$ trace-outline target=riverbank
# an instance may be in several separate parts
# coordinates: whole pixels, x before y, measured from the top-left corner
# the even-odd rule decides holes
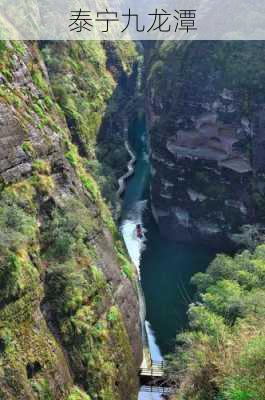
[[[132,150],[131,149],[127,140],[125,140],[124,146],[130,157],[130,159],[127,165],[127,172],[118,179],[118,183],[119,187],[117,191],[118,198],[119,197],[121,197],[124,192],[126,188],[126,183],[129,178],[134,174],[134,168],[136,161],[136,157]]]

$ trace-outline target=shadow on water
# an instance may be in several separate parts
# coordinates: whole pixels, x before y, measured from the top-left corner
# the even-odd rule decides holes
[[[213,252],[204,247],[173,243],[161,237],[157,226],[151,217],[146,226],[147,245],[141,260],[141,273],[143,290],[146,298],[147,319],[150,323],[155,334],[157,343],[163,355],[173,351],[176,334],[187,328],[187,313],[188,305],[194,300],[194,288],[190,283],[190,279],[196,272],[205,271],[205,270],[214,256]]]

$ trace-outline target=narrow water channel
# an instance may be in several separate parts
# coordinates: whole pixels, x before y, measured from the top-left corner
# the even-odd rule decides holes
[[[129,142],[137,158],[134,175],[128,182],[124,196],[121,223],[121,230],[130,256],[138,268],[145,297],[146,307],[146,326],[149,348],[153,361],[160,361],[167,354],[173,350],[176,333],[183,331],[187,326],[187,319],[186,315],[188,304],[192,302],[194,294],[194,289],[190,284],[190,279],[193,274],[200,271],[204,271],[214,255],[213,252],[203,247],[179,244],[167,240],[160,235],[158,228],[150,214],[148,198],[149,192],[149,163],[147,151],[147,141],[144,120],[140,118],[132,124],[129,130]],[[135,229],[137,223],[143,224],[144,212],[150,216],[145,219],[144,231],[146,240],[144,244],[137,238]],[[160,395],[149,393],[139,393],[139,400],[159,399]]]

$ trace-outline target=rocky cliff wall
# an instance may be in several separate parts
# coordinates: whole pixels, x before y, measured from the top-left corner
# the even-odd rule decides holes
[[[0,399],[32,399],[84,400],[95,399],[135,399],[137,392],[137,371],[141,358],[140,326],[135,273],[128,259],[116,227],[89,167],[88,160],[93,159],[95,141],[94,126],[87,121],[94,116],[86,107],[82,109],[78,103],[81,80],[86,92],[87,77],[84,73],[82,62],[93,72],[96,49],[102,55],[101,74],[110,75],[105,59],[106,55],[100,45],[89,53],[83,51],[83,44],[59,45],[53,54],[53,43],[43,58],[36,44],[19,42],[0,42],[0,252]],[[104,88],[109,91],[106,98],[101,84],[90,91],[100,98],[102,108],[118,83],[112,75]],[[57,56],[56,75],[61,88],[54,87],[53,74],[50,81],[45,65],[54,63]],[[68,111],[87,115],[84,120],[75,114],[76,119],[81,125],[70,126]],[[73,70],[65,74],[64,61],[74,63]],[[63,99],[59,95],[59,89],[66,95]],[[86,153],[81,151],[83,142]],[[71,57],[66,58],[68,52],[72,52]],[[64,105],[63,100],[72,102]]]
[[[117,190],[117,180],[124,172],[124,167],[128,160],[127,152],[123,149],[126,132],[128,128],[128,122],[136,110],[137,106],[136,98],[137,92],[138,67],[140,60],[139,54],[133,42],[105,42],[89,41],[73,42],[41,42],[42,54],[48,69],[50,81],[54,94],[64,113],[71,132],[73,142],[77,144],[81,155],[86,158],[89,166],[100,185],[103,195],[114,205],[119,201],[115,194]]]
[[[265,98],[264,94],[265,76],[264,61],[265,47],[263,42],[175,42],[159,42],[149,49],[147,57],[146,93],[151,146],[152,177],[151,190],[153,213],[163,233],[173,240],[189,242],[194,241],[202,241],[218,246],[241,240],[243,236],[253,238],[260,231],[265,220],[264,205],[265,173],[264,148],[265,144],[264,123]],[[243,228],[244,236],[240,235]]]

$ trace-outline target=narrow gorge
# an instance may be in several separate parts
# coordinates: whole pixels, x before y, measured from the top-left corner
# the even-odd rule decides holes
[[[139,371],[143,362],[165,362],[165,382],[170,382],[170,400],[264,400],[265,252],[264,242],[265,224],[265,91],[264,42],[184,42],[12,41],[0,41],[0,379],[0,400],[128,400],[162,398],[159,393],[151,394],[140,388]]]

